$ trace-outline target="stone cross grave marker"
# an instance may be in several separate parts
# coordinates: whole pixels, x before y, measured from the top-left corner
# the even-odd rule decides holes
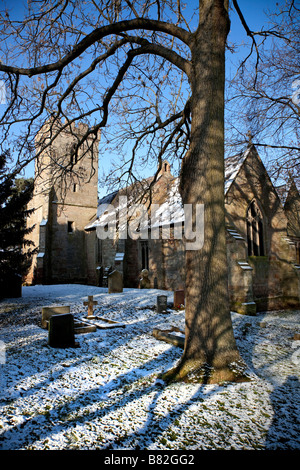
[[[117,270],[115,270],[109,274],[108,279],[108,293],[118,293],[123,292],[123,277],[121,273]]]
[[[49,318],[48,341],[49,346],[56,348],[62,348],[75,347],[76,343],[75,342],[74,319],[73,315],[70,313],[65,314],[53,315]]]
[[[157,312],[160,313],[166,313],[167,311],[167,296],[163,295],[158,295],[157,298]]]
[[[88,296],[88,301],[84,301],[84,305],[87,306],[88,306],[88,313],[87,318],[95,318],[93,312],[93,307],[98,304],[98,302],[93,300],[93,296]]]

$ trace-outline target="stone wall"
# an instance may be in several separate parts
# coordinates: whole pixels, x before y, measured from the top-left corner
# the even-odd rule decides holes
[[[229,264],[231,271],[235,268],[231,266],[238,261],[237,257],[242,256],[241,261],[247,261],[252,268],[253,295],[258,311],[294,307],[299,306],[299,289],[297,275],[294,268],[295,254],[287,237],[287,219],[281,202],[257,153],[253,151],[246,160],[226,196],[227,224],[239,233],[247,241],[247,233],[246,216],[249,205],[253,199],[257,200],[262,208],[264,223],[264,234],[265,256],[248,256],[246,245],[244,255],[238,251],[234,254],[237,243],[229,251]],[[232,280],[232,289],[236,289],[236,281]]]
[[[254,149],[248,155],[225,196],[226,210],[227,238],[228,284],[231,309],[241,313],[254,314],[258,311],[299,306],[299,295],[300,269],[295,269],[296,255],[295,245],[287,237],[287,218],[282,204],[257,153]],[[149,261],[149,276],[152,288],[172,290],[184,289],[185,281],[185,247],[182,240],[174,240],[172,229],[169,239],[164,239],[161,232],[158,240],[148,239]],[[124,261],[122,267],[125,287],[137,287],[142,268],[141,241],[128,238],[121,249],[117,240],[102,240],[102,266],[111,266],[115,269],[115,255],[120,251],[124,251]],[[265,256],[248,256],[247,227],[246,216],[249,205],[254,199],[257,200],[263,214]],[[158,203],[165,201],[163,195],[168,191],[171,175],[168,171],[166,176],[159,179],[154,188],[154,194]]]
[[[47,124],[36,137],[37,151],[37,156],[35,164],[35,183],[33,197],[29,206],[36,210],[28,220],[28,226],[35,224],[33,232],[28,236],[38,249],[38,254],[34,258],[31,268],[25,280],[26,283],[87,282],[90,276],[87,260],[87,244],[85,239],[86,235],[84,228],[96,215],[98,198],[98,147],[99,141],[89,141],[90,151],[87,143],[80,147],[76,158],[71,156],[74,145],[84,134],[87,130],[87,126],[79,124],[78,127],[72,126],[72,130],[63,130],[48,148],[47,143],[51,134]],[[72,161],[72,170],[60,174],[59,169],[63,167],[67,169]]]

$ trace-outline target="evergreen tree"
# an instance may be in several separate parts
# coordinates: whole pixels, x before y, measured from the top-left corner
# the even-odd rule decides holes
[[[26,219],[33,211],[27,209],[27,205],[32,196],[33,184],[33,180],[7,178],[7,161],[10,156],[9,151],[7,151],[0,155],[0,297],[8,297],[12,296],[16,286],[21,282],[21,278],[28,268],[34,250],[32,241],[25,239],[25,236],[31,232],[33,228],[26,228]]]

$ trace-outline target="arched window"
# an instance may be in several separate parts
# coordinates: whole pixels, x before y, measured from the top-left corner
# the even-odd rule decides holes
[[[142,269],[146,269],[149,270],[149,250],[148,241],[141,241],[141,261]]]
[[[264,228],[263,217],[262,212],[257,203],[254,199],[250,205],[247,212],[247,228],[248,250],[248,256],[264,256],[265,252],[264,243]]]

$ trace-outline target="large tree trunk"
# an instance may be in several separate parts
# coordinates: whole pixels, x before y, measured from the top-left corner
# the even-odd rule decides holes
[[[194,213],[197,204],[204,204],[204,244],[202,249],[186,251],[186,336],[184,353],[178,366],[163,376],[166,381],[174,380],[197,381],[211,383],[226,380],[238,380],[241,373],[231,366],[241,362],[235,341],[229,308],[225,224],[224,185],[224,92],[225,70],[225,43],[229,26],[229,21],[227,11],[222,0],[202,0],[200,4],[200,25],[194,37],[194,42],[191,46],[193,69],[191,109],[192,117],[191,146],[183,162],[181,173],[181,193],[184,204],[192,204]]]

